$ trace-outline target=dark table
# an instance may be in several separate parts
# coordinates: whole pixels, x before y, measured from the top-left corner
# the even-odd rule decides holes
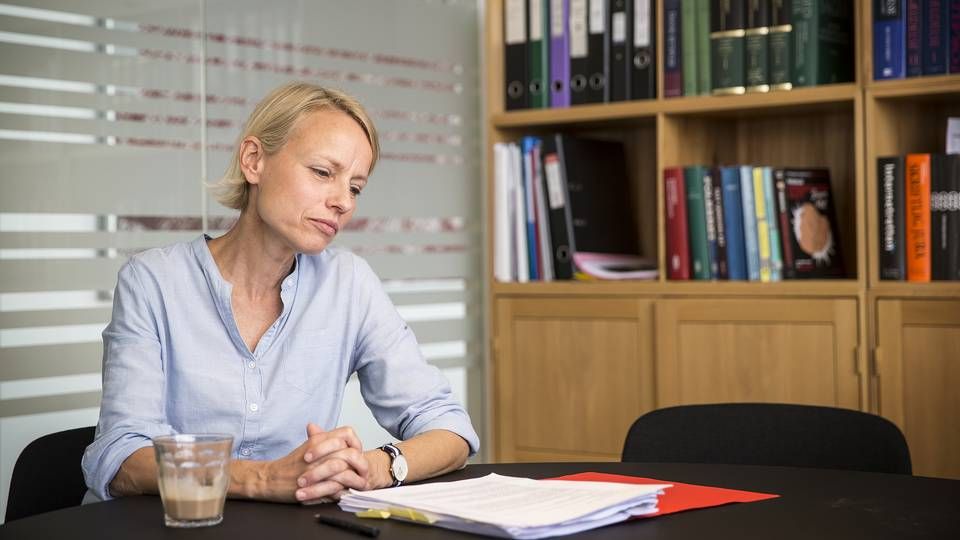
[[[581,533],[573,537],[588,539],[698,538],[707,540],[778,539],[832,539],[939,538],[960,539],[960,481],[898,475],[790,468],[687,464],[596,463],[474,465],[440,478],[445,481],[462,479],[494,473],[542,478],[588,471],[605,472],[779,494],[780,498],[746,504],[735,504],[627,522]],[[356,519],[331,504],[310,507],[228,500],[223,524],[210,528],[187,530],[165,529],[160,497],[133,497],[52,512],[12,522],[0,527],[0,538],[22,539],[75,538],[148,540],[158,538],[286,540],[299,538],[357,540],[363,537],[315,523],[314,513]],[[381,539],[482,538],[474,535],[390,520],[360,520],[381,527]]]

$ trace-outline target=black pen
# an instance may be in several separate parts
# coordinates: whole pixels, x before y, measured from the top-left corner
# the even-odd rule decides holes
[[[338,528],[358,534],[373,538],[378,536],[380,532],[378,528],[350,521],[332,517],[325,516],[320,514],[315,514],[315,518],[319,523]]]

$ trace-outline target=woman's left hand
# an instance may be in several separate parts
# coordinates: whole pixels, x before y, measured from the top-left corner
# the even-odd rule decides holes
[[[297,499],[306,504],[330,498],[329,488],[331,483],[336,483],[346,489],[352,488],[360,490],[369,489],[368,475],[370,466],[351,427],[343,427],[327,432],[313,423],[307,425],[307,432],[309,440],[323,440],[325,435],[350,441],[345,448],[326,453],[307,451],[304,458],[312,466],[298,478]],[[339,499],[340,491],[332,496],[334,500]]]

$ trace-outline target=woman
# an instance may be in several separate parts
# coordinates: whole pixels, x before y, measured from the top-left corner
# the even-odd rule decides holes
[[[465,411],[453,398],[443,374],[423,360],[412,332],[400,318],[370,267],[359,257],[327,246],[351,217],[380,151],[375,127],[359,103],[343,93],[304,83],[292,83],[276,89],[257,106],[247,123],[225,178],[220,183],[222,204],[240,210],[239,220],[225,235],[149,250],[132,257],[119,273],[112,320],[104,332],[103,396],[96,438],[84,454],[83,467],[88,486],[98,498],[157,492],[157,472],[150,438],[176,432],[226,432],[235,436],[229,497],[309,502],[337,496],[344,488],[374,489],[436,475],[461,467],[480,444]],[[403,443],[364,451],[352,428],[336,426],[346,381],[356,371],[364,398],[380,424]]]

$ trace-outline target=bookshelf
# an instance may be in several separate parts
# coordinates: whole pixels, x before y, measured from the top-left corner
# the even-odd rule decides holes
[[[660,279],[649,282],[568,282],[500,283],[493,280],[492,259],[488,261],[490,321],[490,446],[495,460],[618,460],[623,437],[634,418],[655,408],[679,404],[718,401],[776,401],[841,406],[885,415],[902,427],[910,443],[917,474],[960,478],[960,397],[948,390],[960,384],[960,282],[916,283],[879,281],[876,158],[883,155],[943,151],[946,117],[960,115],[960,75],[872,82],[872,14],[868,0],[855,0],[855,81],[760,94],[663,98],[662,20],[657,20],[658,99],[537,110],[503,111],[502,0],[492,0],[486,4],[486,42],[487,164],[492,164],[493,143],[560,131],[625,141],[634,208],[642,254],[658,259]],[[846,275],[844,279],[783,281],[778,283],[672,281],[666,280],[663,168],[699,163],[762,163],[777,166],[825,166],[830,169]],[[488,200],[492,201],[492,169],[489,165]],[[488,204],[487,223],[493,223],[492,204]]]

